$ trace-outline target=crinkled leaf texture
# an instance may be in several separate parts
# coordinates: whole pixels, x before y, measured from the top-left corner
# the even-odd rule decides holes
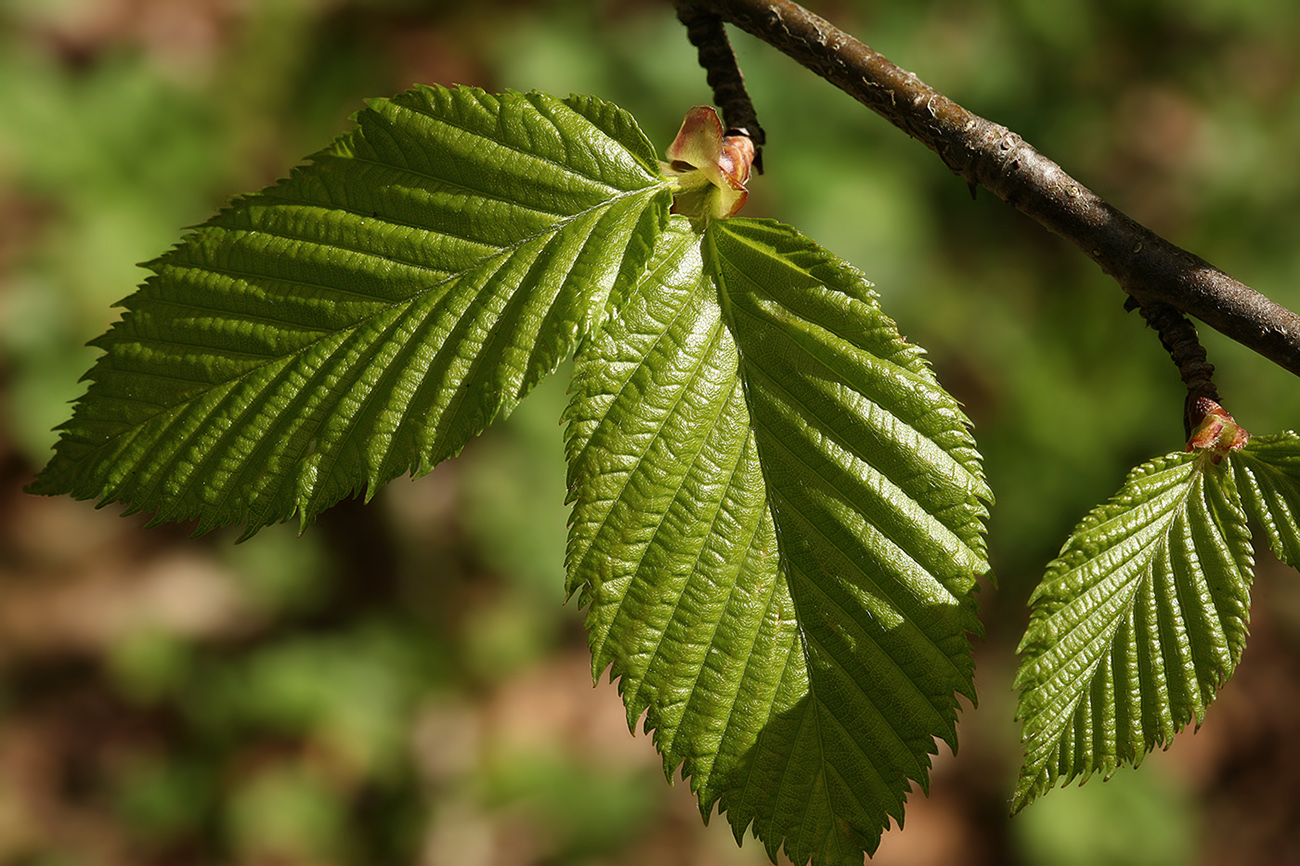
[[[781,846],[795,863],[860,864],[892,817],[900,822],[910,781],[925,785],[936,736],[955,747],[956,694],[974,698],[968,633],[979,630],[973,603],[975,576],[987,569],[981,526],[989,496],[963,413],[937,383],[919,351],[902,340],[860,274],[784,225],[743,219],[713,222],[700,235],[675,216],[644,278],[619,315],[577,358],[567,432],[573,519],[569,545],[569,586],[587,607],[594,672],[613,669],[633,725],[643,712],[670,777],[678,766],[696,791],[706,819],[715,805],[725,811],[739,841],[750,825],[774,859]]]
[[[1271,490],[1276,476],[1261,467],[1272,466],[1276,451],[1251,459],[1255,441],[1218,464],[1208,452],[1172,454],[1137,467],[1116,496],[1089,514],[1077,527],[1033,595],[1031,620],[1020,649],[1022,656],[1017,685],[1021,690],[1018,712],[1027,751],[1012,807],[1017,811],[1058,783],[1099,772],[1107,776],[1123,764],[1136,765],[1155,746],[1167,746],[1178,730],[1194,719],[1199,726],[1217,688],[1233,673],[1245,644],[1253,564],[1249,533],[1234,474],[1264,480],[1261,489]]]
[[[147,267],[156,273],[125,303],[125,315],[96,345],[106,352],[88,374],[91,383],[33,492],[67,494],[156,511],[157,521],[199,518],[200,528],[245,522],[248,532],[298,513],[303,521],[358,489],[370,492],[402,472],[425,473],[506,411],[598,328],[641,272],[672,204],[651,145],[627,113],[598,100],[515,93],[493,96],[474,88],[419,88],[372,104],[357,116],[358,126],[272,188],[238,200]]]
[[[987,569],[982,533],[987,491],[965,417],[882,311],[863,277],[786,226],[741,220],[694,226],[670,212],[672,191],[649,144],[628,114],[597,100],[419,87],[361,112],[356,129],[268,190],[236,201],[149,266],[155,273],[125,304],[123,319],[95,343],[105,352],[35,489],[156,511],[156,520],[199,518],[199,530],[242,522],[247,532],[297,514],[303,521],[348,494],[429,469],[518,402],[541,377],[576,354],[567,440],[573,505],[569,587],[587,605],[596,674],[612,666],[633,721],[645,712],[670,775],[679,765],[699,795],[703,813],[724,809],[739,838],[751,826],[773,855],[782,847],[797,862],[858,865],[902,807],[911,783],[925,784],[937,737],[954,746],[958,694],[974,699],[968,633],[979,631],[972,598],[976,575]]]

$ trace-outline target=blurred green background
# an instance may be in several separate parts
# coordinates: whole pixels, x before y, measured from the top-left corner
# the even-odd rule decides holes
[[[629,736],[614,686],[591,688],[580,611],[563,603],[564,489],[560,424],[566,381],[553,376],[516,413],[427,478],[392,483],[370,505],[344,502],[302,535],[278,526],[237,547],[230,532],[191,540],[187,526],[143,529],[144,519],[21,492],[45,458],[94,353],[82,345],[113,321],[111,306],[144,277],[135,264],[157,255],[232,194],[263,187],[343,130],[361,101],[421,82],[598,94],[633,111],[653,140],[667,145],[687,108],[710,101],[703,76],[666,0],[476,0],[0,0],[0,648],[0,863],[27,866],[425,864],[758,864],[767,860],[754,841],[737,850],[722,819],[703,827],[685,783],[666,786],[648,737]],[[1300,596],[1295,575],[1261,551],[1250,647],[1201,731],[1111,780],[1056,792],[1012,821],[1005,815],[1019,755],[1010,683],[1029,590],[1076,520],[1117,488],[1128,466],[1182,446],[1181,387],[1172,364],[1112,283],[1074,251],[985,193],[977,199],[929,153],[771,49],[734,35],[769,144],[746,212],[791,222],[868,273],[906,336],[926,347],[943,381],[968,407],[998,501],[989,527],[998,585],[981,592],[988,635],[978,644],[980,707],[964,711],[961,753],[937,757],[931,796],[909,802],[906,831],[886,834],[877,864],[1132,864],[1300,862]],[[1300,306],[1300,5],[1284,0],[841,1],[811,5],[974,111],[1011,127],[1120,208],[1294,309]],[[1229,409],[1254,433],[1300,427],[1300,387],[1291,376],[1213,334],[1204,334]]]

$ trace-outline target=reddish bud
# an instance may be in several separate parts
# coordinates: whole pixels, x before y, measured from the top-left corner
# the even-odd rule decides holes
[[[1239,426],[1228,412],[1215,402],[1206,398],[1199,398],[1192,410],[1200,419],[1197,423],[1187,444],[1186,451],[1206,451],[1211,453],[1213,461],[1217,463],[1232,450],[1240,449],[1248,442],[1250,435],[1245,429]]]
[[[666,175],[680,178],[681,190],[693,193],[706,186],[713,187],[702,200],[697,199],[681,210],[693,217],[727,218],[736,214],[747,199],[747,184],[756,152],[753,143],[747,135],[725,135],[716,111],[709,107],[694,107],[687,115],[678,134],[666,152],[669,162],[663,168]]]

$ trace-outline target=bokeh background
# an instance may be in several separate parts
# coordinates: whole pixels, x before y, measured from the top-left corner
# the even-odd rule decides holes
[[[666,2],[525,0],[0,0],[0,864],[28,866],[195,866],[750,864],[768,862],[754,840],[737,849],[723,819],[703,826],[685,783],[667,786],[647,736],[630,736],[614,686],[591,683],[580,612],[562,596],[565,507],[560,423],[566,381],[552,376],[515,414],[426,478],[394,482],[370,503],[344,502],[304,533],[277,526],[238,546],[231,531],[193,539],[186,525],[144,529],[145,518],[24,493],[95,354],[82,345],[112,322],[111,306],[144,278],[135,264],[159,254],[230,195],[263,187],[342,130],[362,100],[422,82],[599,94],[633,111],[653,140],[666,145],[688,107],[710,101],[701,71]],[[904,831],[889,831],[874,861],[883,864],[1300,864],[1300,583],[1261,550],[1249,648],[1201,730],[1108,781],[1056,791],[1015,819],[1005,816],[1019,755],[1011,682],[1028,592],[1077,519],[1117,488],[1129,466],[1181,447],[1181,388],[1174,367],[1114,286],[1080,255],[985,193],[976,199],[931,154],[766,46],[734,36],[770,144],[747,211],[791,222],[868,273],[904,333],[920,344],[973,418],[997,501],[989,530],[998,584],[981,591],[987,636],[977,643],[980,707],[963,712],[960,753],[937,756],[930,798],[913,797]],[[1132,215],[1294,309],[1300,304],[1300,6],[1287,0],[842,0],[811,5],[971,109],[1009,126]],[[1254,433],[1300,427],[1300,382],[1213,334],[1204,334],[1229,409]]]

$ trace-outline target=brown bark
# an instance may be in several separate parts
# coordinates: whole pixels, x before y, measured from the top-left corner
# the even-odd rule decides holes
[[[1300,317],[1196,256],[1157,235],[1096,195],[1010,130],[970,112],[853,37],[790,0],[675,0],[678,7],[691,7],[719,17],[766,42],[841,89],[935,152],[947,167],[973,185],[983,186],[1046,228],[1063,237],[1094,261],[1143,307],[1163,304],[1196,318],[1293,373],[1300,375]]]

